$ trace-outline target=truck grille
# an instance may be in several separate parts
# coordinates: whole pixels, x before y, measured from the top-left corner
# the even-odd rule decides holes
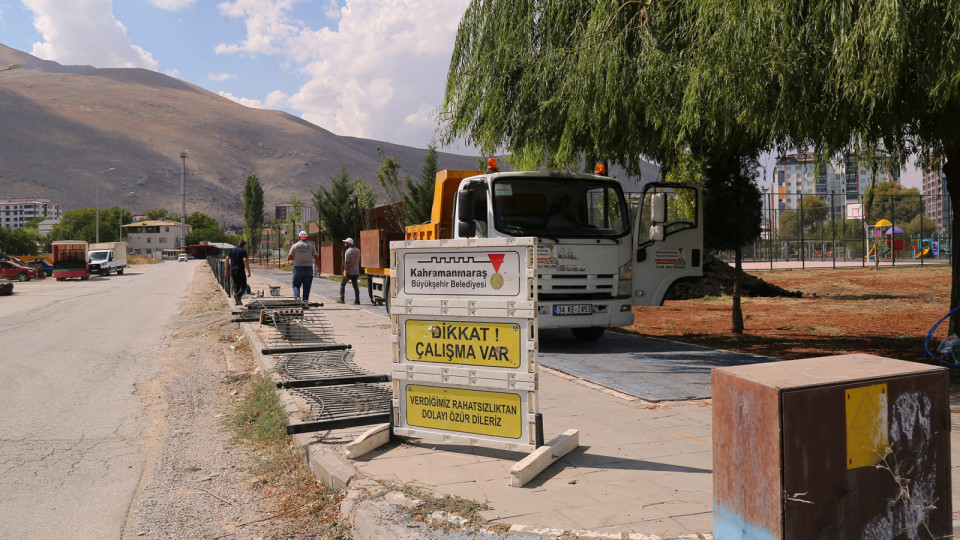
[[[616,276],[612,274],[582,274],[578,275],[548,274],[538,274],[538,295],[540,299],[547,300],[600,300],[612,298],[616,291]]]

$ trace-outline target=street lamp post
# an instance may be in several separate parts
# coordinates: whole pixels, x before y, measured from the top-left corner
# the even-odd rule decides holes
[[[98,172],[96,188],[96,238],[95,242],[99,244],[99,196],[100,174],[116,170],[112,167]]]
[[[182,161],[181,176],[181,243],[180,248],[183,249],[186,247],[185,238],[185,160],[187,159],[188,155],[186,151],[182,150],[179,155]]]

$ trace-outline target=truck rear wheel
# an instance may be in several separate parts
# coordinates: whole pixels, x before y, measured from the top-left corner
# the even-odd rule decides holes
[[[571,328],[571,331],[576,339],[583,341],[587,341],[591,342],[599,340],[605,332],[605,328],[601,327],[586,327],[584,328]]]
[[[117,270],[117,275],[122,275],[125,269],[121,268]]]

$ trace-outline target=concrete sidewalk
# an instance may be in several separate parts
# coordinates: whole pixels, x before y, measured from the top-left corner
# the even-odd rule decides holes
[[[398,484],[415,484],[439,496],[448,494],[487,503],[491,508],[482,515],[493,524],[511,524],[509,536],[559,537],[565,533],[590,538],[641,538],[645,539],[712,538],[712,464],[711,403],[707,400],[650,403],[541,366],[539,384],[539,410],[543,414],[545,441],[571,429],[580,429],[580,448],[556,462],[523,488],[510,487],[509,469],[527,454],[417,440],[390,443],[355,461],[342,458],[341,447],[366,430],[359,428],[298,436],[298,444],[306,445],[311,467],[329,486],[346,487],[362,486],[367,478]],[[357,365],[377,373],[389,373],[391,365],[391,324],[382,307],[371,306],[361,290],[362,306],[334,304],[338,284],[316,279],[311,301],[325,302],[321,310],[339,341],[352,345]],[[372,513],[359,513],[355,495],[345,509],[353,516],[357,537],[404,537],[402,525],[392,531],[370,523]],[[279,283],[271,275],[255,273],[250,286],[257,291]],[[956,473],[960,445],[953,444],[952,461]],[[957,477],[954,473],[953,508],[958,508]],[[289,281],[282,281],[281,295],[290,296]],[[245,324],[247,336],[255,334],[257,325]],[[960,419],[954,406],[953,423],[960,426]],[[269,358],[259,359],[269,369]]]

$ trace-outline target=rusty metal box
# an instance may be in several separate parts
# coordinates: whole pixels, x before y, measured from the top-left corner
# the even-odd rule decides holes
[[[949,371],[945,368],[863,354],[845,355],[714,369],[712,374],[714,493],[713,527],[715,540],[771,540],[940,538],[952,536],[950,450]]]

